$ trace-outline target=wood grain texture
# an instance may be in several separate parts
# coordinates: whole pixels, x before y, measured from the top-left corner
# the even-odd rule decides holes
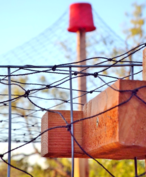
[[[132,159],[136,157],[139,159],[145,159],[146,151],[146,107],[145,103],[139,100],[134,94],[130,101],[120,106],[116,106],[122,103],[129,99],[132,94],[132,90],[141,87],[136,93],[142,100],[146,102],[146,81],[123,80],[119,80],[111,86],[120,91],[120,92],[113,89],[109,87],[101,93],[84,105],[83,111],[74,111],[74,120],[80,119],[84,117],[94,116],[91,118],[83,121],[79,123],[75,124],[74,128],[75,136],[85,151],[91,155],[95,158],[116,159]],[[69,132],[64,129],[54,129],[56,130],[49,131],[47,135],[42,136],[42,155],[46,157],[71,157],[71,138]],[[42,132],[46,127],[46,123],[48,124],[48,128],[59,125],[66,125],[62,119],[58,114],[50,113],[46,113],[42,120]],[[86,158],[87,157],[75,144],[75,157]],[[60,111],[69,123],[70,121],[70,111]],[[110,108],[115,107],[114,110]]]
[[[85,38],[86,34],[85,31],[78,31],[77,34],[77,61],[80,62],[79,65],[86,65],[86,60],[82,62],[81,61],[85,59],[86,59],[86,36]],[[78,109],[80,112],[83,108],[83,105],[81,105],[86,103],[86,96],[85,92],[81,92],[84,91],[86,91],[86,78],[85,76],[83,77],[78,77],[78,103],[81,103],[78,105]],[[85,73],[86,73],[86,68],[78,68],[78,72],[82,72],[81,71]],[[78,76],[80,76],[79,74]]]
[[[83,146],[87,152],[96,158],[115,159],[132,159],[135,157],[141,158],[145,158],[146,150],[146,140],[145,136],[146,132],[146,113],[145,115],[146,106],[145,104],[134,96],[133,96],[131,100],[123,105],[106,112],[102,114],[91,119],[87,120],[83,122],[83,130],[84,128],[83,137]],[[115,91],[109,87],[106,90],[90,101],[84,106],[84,117],[92,116],[99,113],[111,108],[125,101],[130,97],[132,92],[121,92]],[[139,87],[146,85],[146,81],[119,80],[111,86],[120,90],[132,90]],[[141,89],[136,94],[146,102],[146,87]],[[97,118],[98,117],[99,123],[97,126]]]
[[[42,135],[42,140],[41,138],[42,143],[41,148],[41,155],[45,157],[71,157],[71,136],[69,132],[66,128],[56,128],[58,129],[51,130]],[[46,112],[42,119],[42,132],[47,129],[53,127],[64,125],[66,125],[64,121],[60,115],[56,113],[48,112]],[[81,122],[74,124],[74,135],[81,146],[82,144],[82,122]],[[70,122],[70,111],[64,111],[60,110],[57,112],[60,112],[66,120],[69,124]],[[74,121],[79,119],[83,117],[83,112],[81,111],[74,111],[73,114]],[[81,157],[82,152],[75,142],[74,148],[75,150],[75,156]]]
[[[80,30],[78,31],[77,32],[77,61],[80,62],[79,65],[86,65],[86,60],[82,62],[81,61],[85,59],[86,59],[86,32],[84,30]],[[89,171],[88,160],[86,159],[82,159],[76,158],[74,162],[75,162],[75,176],[78,177],[88,177],[89,175]],[[78,81],[78,103],[81,103],[79,104],[78,105],[78,110],[81,111],[82,111],[83,107],[87,100],[86,101],[86,96],[85,92],[80,92],[82,91],[86,91],[86,77],[80,77],[80,75],[79,74]],[[85,73],[86,72],[86,68],[78,68],[78,71],[81,72],[81,71]]]

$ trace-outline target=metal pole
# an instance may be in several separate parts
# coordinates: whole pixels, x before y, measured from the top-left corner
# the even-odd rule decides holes
[[[143,51],[143,63],[142,61],[143,65],[141,66],[143,66],[143,70],[142,77],[145,82],[146,80],[146,47]],[[146,171],[146,156],[145,158],[145,173]],[[145,176],[146,177],[146,173]]]
[[[134,157],[134,161],[135,173],[135,177],[139,176],[137,174],[137,159],[138,158]],[[134,80],[134,66],[131,66],[131,80]]]
[[[71,114],[70,112],[71,116],[71,122],[72,124],[73,120],[73,106],[72,91],[72,69],[73,68],[69,67],[69,71],[70,81],[70,102]],[[72,166],[71,177],[74,177],[74,139],[75,138],[71,137],[71,148],[72,162]],[[74,135],[73,127],[73,123],[72,125],[71,123],[71,131],[72,135]]]
[[[12,150],[11,149],[11,100],[10,102],[11,98],[11,80],[10,71],[10,67],[8,67],[8,87],[9,101],[9,125],[8,129],[9,127],[8,134],[8,151]],[[10,172],[11,168],[8,164],[7,173],[7,177],[10,177]],[[11,161],[11,152],[9,152],[8,155],[8,162],[10,165]]]
[[[135,156],[134,160],[135,172],[135,177],[137,177],[138,176],[137,171],[137,158]]]
[[[131,80],[134,80],[134,66],[132,64],[131,69]]]

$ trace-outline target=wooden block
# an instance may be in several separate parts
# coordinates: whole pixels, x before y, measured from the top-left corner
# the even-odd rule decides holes
[[[121,90],[121,92],[115,90],[109,87],[101,93],[84,105],[83,111],[74,111],[74,121],[85,117],[95,116],[91,118],[74,124],[74,133],[75,137],[84,150],[95,158],[114,159],[132,159],[135,157],[141,159],[145,158],[146,152],[146,105],[134,95],[129,101],[120,106],[116,105],[123,103],[131,97],[133,90],[142,86],[146,86],[146,81],[119,80],[113,84],[112,87],[118,90]],[[60,128],[49,131],[42,136],[42,156],[47,157],[71,157],[71,137],[69,132],[65,129]],[[62,119],[58,114],[54,113],[47,112],[42,119],[42,131],[55,126],[66,125]],[[146,87],[142,87],[144,88],[139,89],[136,94],[143,100],[146,102]],[[77,145],[75,145],[75,157],[88,158],[88,156],[81,151]],[[70,111],[63,111],[59,110],[59,112],[65,117],[68,122],[70,122]],[[101,114],[97,116],[100,112]],[[110,109],[114,107],[114,109]],[[105,113],[101,113],[105,111]],[[123,91],[128,90],[130,91]]]
[[[93,118],[83,121],[83,146],[86,151],[95,158],[116,159],[133,159],[134,157],[141,158],[139,159],[145,158],[146,152],[146,105],[135,96],[133,96],[131,100],[124,104],[111,110]],[[109,87],[103,92],[94,98],[85,105],[83,111],[83,116],[86,117],[93,116],[109,109],[129,99],[132,92],[119,92],[114,90]],[[119,90],[132,90],[142,86],[146,86],[146,81],[121,80],[119,80],[111,86]],[[137,95],[146,102],[146,87],[138,90]]]
[[[56,128],[58,129],[51,130],[43,134],[41,138],[41,155],[45,157],[71,157],[71,136],[69,132],[66,128]],[[60,115],[56,113],[48,112],[46,112],[42,119],[41,128],[42,133],[45,130],[49,128],[64,125],[66,125],[64,121]],[[82,122],[78,122],[80,123],[74,124],[74,135],[78,142],[82,145]],[[57,112],[60,112],[64,117],[69,124],[70,122],[70,111],[64,111],[60,110]],[[83,112],[81,111],[74,111],[73,114],[74,121],[79,119],[83,117]],[[83,153],[77,145],[75,143],[74,148],[76,158],[77,157],[81,157]]]

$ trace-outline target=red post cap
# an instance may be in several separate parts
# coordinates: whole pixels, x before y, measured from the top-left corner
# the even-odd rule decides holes
[[[80,30],[84,30],[86,32],[92,31],[96,29],[95,25],[94,27],[92,12],[92,8],[90,4],[88,3],[75,3],[70,5],[70,13],[69,26],[68,31],[71,32],[76,32]]]

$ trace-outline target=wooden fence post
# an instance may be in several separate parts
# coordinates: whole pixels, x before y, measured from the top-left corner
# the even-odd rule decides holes
[[[86,44],[85,31],[81,30],[77,32],[77,61],[82,61],[80,60],[86,59]],[[87,177],[89,176],[89,172],[88,161],[87,159],[83,159],[75,158],[75,177]],[[82,90],[86,91],[86,78],[85,76],[83,77],[78,77],[78,90]],[[82,96],[81,95],[85,93],[83,92],[78,91],[78,97],[79,95],[78,102],[78,103],[85,104],[86,102],[86,95]],[[83,108],[83,106],[79,104],[78,109],[80,112]],[[79,63],[79,65],[86,65],[86,61]],[[78,70],[79,72],[85,68],[79,68]],[[82,71],[85,72],[87,71]]]

